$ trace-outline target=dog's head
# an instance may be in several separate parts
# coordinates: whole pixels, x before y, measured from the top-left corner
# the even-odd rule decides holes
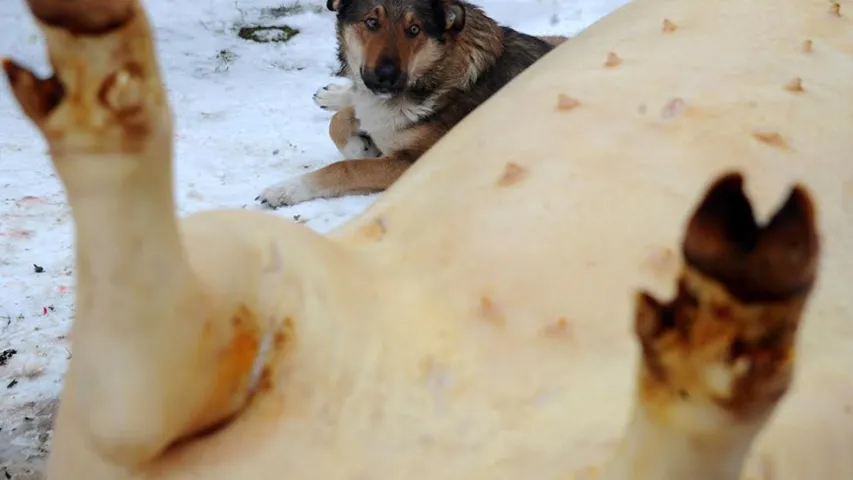
[[[327,0],[327,8],[337,13],[338,39],[342,57],[353,74],[360,77],[365,87],[377,95],[394,96],[403,92],[442,59],[446,51],[447,41],[465,27],[465,10],[463,5],[456,0]]]

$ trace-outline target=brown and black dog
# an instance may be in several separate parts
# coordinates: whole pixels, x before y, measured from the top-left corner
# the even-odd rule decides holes
[[[462,0],[327,0],[327,7],[337,14],[336,27],[340,68],[337,75],[349,79],[350,85],[327,85],[314,94],[314,101],[322,108],[336,112],[329,125],[330,136],[346,159],[268,187],[255,199],[274,208],[313,199],[383,191],[399,178],[407,168],[461,120],[529,66],[567,38],[560,36],[531,36],[499,24],[477,6]]]

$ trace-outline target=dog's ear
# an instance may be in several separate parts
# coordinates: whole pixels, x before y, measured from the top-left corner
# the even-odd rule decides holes
[[[447,3],[445,10],[446,14],[446,30],[455,31],[459,31],[463,29],[466,21],[466,13],[463,5],[453,0],[452,0]],[[333,1],[335,0],[328,0]]]
[[[326,3],[327,9],[333,12],[337,12],[340,8],[345,2],[347,0],[327,0]]]

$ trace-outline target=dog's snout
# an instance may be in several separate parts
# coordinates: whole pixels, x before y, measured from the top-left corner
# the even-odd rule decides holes
[[[394,94],[399,92],[403,87],[406,81],[406,76],[405,72],[401,70],[398,60],[390,57],[385,57],[376,63],[374,67],[363,71],[362,77],[366,86],[375,93],[382,94]]]
[[[384,61],[378,64],[374,70],[374,72],[378,85],[382,87],[389,88],[395,85],[400,78],[401,72],[395,62],[388,60],[389,61]]]

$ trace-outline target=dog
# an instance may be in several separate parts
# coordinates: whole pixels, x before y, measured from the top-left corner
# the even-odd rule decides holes
[[[319,198],[328,198],[385,191],[414,162],[460,121],[528,67],[568,38],[564,36],[532,36],[502,25],[491,18],[478,6],[463,0],[327,0],[327,8],[335,13],[339,68],[335,75],[349,80],[349,85],[329,84],[316,92],[313,100],[320,108],[336,112],[329,123],[329,135],[345,159],[268,187],[255,199],[273,208]]]

